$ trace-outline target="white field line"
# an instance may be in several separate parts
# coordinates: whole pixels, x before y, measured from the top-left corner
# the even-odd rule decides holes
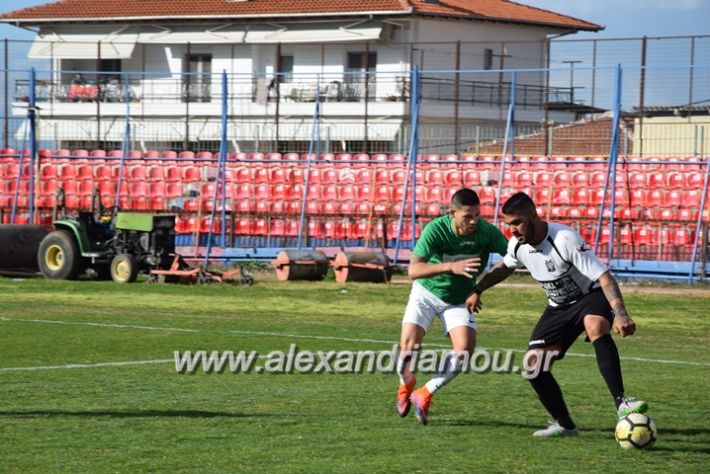
[[[12,318],[0,317],[0,321],[38,323],[45,324],[78,325],[113,328],[150,330],[172,332],[206,333],[217,334],[237,334],[304,339],[329,340],[334,341],[379,343],[391,345],[397,341],[363,338],[352,338],[333,336],[307,335],[288,333],[257,331],[249,331],[235,330],[217,331],[169,327],[161,327],[107,323],[80,322],[68,321]],[[656,359],[636,357],[621,357],[622,362],[628,360],[652,363],[710,367],[710,362],[701,362],[666,359]],[[477,349],[486,350],[510,351],[522,353],[526,350],[503,348],[488,348],[481,347]],[[584,357],[591,358],[595,355],[569,352],[565,356]],[[429,346],[447,348],[451,345],[432,343],[426,343],[422,346]],[[136,361],[140,363],[149,363],[144,361]],[[66,366],[57,366],[62,369]]]
[[[103,367],[115,367],[141,365],[154,364],[163,364],[171,362],[174,363],[174,359],[156,359],[154,360],[128,361],[120,362],[109,362],[89,364],[69,364],[63,365],[41,366],[20,367],[0,368],[0,372],[33,371],[47,370],[70,369],[98,368]]]

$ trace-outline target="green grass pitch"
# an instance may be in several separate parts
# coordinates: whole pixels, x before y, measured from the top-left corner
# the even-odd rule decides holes
[[[627,306],[640,327],[636,336],[618,341],[628,394],[647,400],[660,432],[655,450],[624,452],[614,443],[614,407],[594,361],[592,347],[580,339],[554,370],[582,435],[573,439],[534,439],[530,434],[549,420],[526,380],[516,374],[463,374],[435,396],[428,427],[417,424],[412,414],[401,420],[393,409],[398,377],[390,374],[177,374],[173,360],[173,351],[286,350],[294,342],[302,350],[385,350],[396,342],[409,286],[393,285],[276,282],[259,278],[253,287],[203,286],[116,285],[110,282],[66,282],[0,279],[0,471],[13,473],[80,472],[502,472],[525,473],[548,472],[707,472],[710,467],[710,299],[701,295],[626,292]],[[524,349],[530,329],[545,304],[541,289],[500,287],[484,294],[485,309],[479,317],[479,347]],[[438,321],[424,342],[446,345]],[[127,361],[126,365],[95,365]]]

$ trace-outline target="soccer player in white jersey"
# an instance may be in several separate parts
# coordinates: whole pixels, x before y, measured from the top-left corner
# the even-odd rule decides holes
[[[408,272],[410,278],[414,280],[402,323],[399,355],[397,368],[400,379],[396,407],[399,416],[405,417],[413,404],[416,417],[422,424],[428,424],[429,408],[433,394],[455,377],[474,350],[476,341],[476,322],[473,314],[467,310],[465,303],[475,286],[475,280],[482,272],[491,252],[506,255],[507,241],[499,229],[480,217],[480,201],[476,192],[470,189],[460,189],[452,196],[450,213],[434,219],[427,224],[413,251]],[[440,370],[425,385],[414,391],[416,380],[411,369],[424,336],[436,316],[440,318],[445,334],[450,337],[453,348],[440,365]]]
[[[505,220],[512,233],[504,259],[495,265],[479,282],[466,303],[472,314],[481,307],[480,294],[505,279],[517,268],[525,267],[547,293],[548,304],[533,330],[528,344],[527,365],[529,379],[540,400],[555,421],[549,427],[534,433],[537,437],[576,436],[578,431],[570,416],[560,388],[549,369],[540,370],[547,358],[560,359],[581,333],[586,332],[587,339],[593,344],[599,369],[615,402],[618,418],[633,412],[645,412],[648,408],[648,403],[625,396],[618,350],[610,333],[611,328],[623,337],[634,334],[637,327],[628,314],[617,282],[604,264],[600,262],[576,231],[559,223],[545,222],[538,216],[534,202],[527,194],[520,192],[508,198],[502,209]]]

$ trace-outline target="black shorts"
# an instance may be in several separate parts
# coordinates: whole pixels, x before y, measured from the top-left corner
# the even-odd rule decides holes
[[[561,352],[557,358],[562,359],[567,350],[584,330],[584,317],[589,314],[602,316],[612,323],[614,317],[613,312],[606,298],[601,289],[595,289],[572,304],[555,307],[548,306],[541,316],[532,332],[528,346],[529,349],[538,349],[552,345],[557,345],[561,346]]]

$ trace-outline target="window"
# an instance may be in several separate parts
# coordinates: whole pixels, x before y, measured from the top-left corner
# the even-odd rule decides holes
[[[293,81],[294,56],[290,55],[285,56],[280,56],[280,63],[278,72],[280,74],[279,78],[281,83],[288,83]]]
[[[347,72],[365,72],[365,61],[366,57],[364,52],[351,53],[348,53],[347,62]],[[376,70],[377,60],[377,52],[370,52],[367,57],[367,72],[373,72]]]
[[[211,66],[212,56],[209,54],[191,54],[185,58],[184,67],[184,72],[189,74],[183,75],[183,101],[196,102],[209,102],[211,99]]]
[[[491,49],[485,49],[484,52],[484,62],[483,66],[484,70],[489,70],[493,69],[493,50]]]
[[[356,74],[368,72],[371,73],[376,70],[377,62],[377,52],[371,52],[368,54],[362,52],[349,52],[347,58],[346,72],[350,74],[346,74],[341,94],[344,101],[360,101],[365,99],[365,86],[366,78],[365,74]],[[367,79],[367,96],[369,100],[373,100],[375,96],[375,87],[376,81],[374,76],[370,75]]]

